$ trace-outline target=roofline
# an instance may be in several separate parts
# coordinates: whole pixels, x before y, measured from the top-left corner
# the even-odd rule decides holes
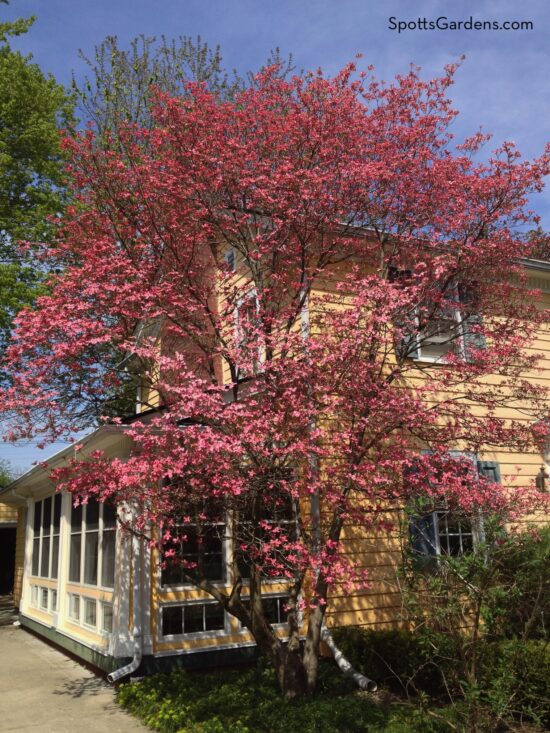
[[[124,426],[109,424],[100,426],[87,435],[48,457],[42,462],[28,470],[5,487],[0,489],[0,500],[3,496],[18,490],[19,486],[27,482],[28,479],[45,470],[43,463],[47,463],[49,469],[52,463],[59,463],[69,456],[75,449],[79,445],[83,446],[90,441],[94,440],[101,435],[112,432],[121,432]]]
[[[550,262],[545,260],[532,259],[528,258],[523,258],[520,260],[520,264],[524,265],[526,268],[538,270],[546,272],[550,272]]]

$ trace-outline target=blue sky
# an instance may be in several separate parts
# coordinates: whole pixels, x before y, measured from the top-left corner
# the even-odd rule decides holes
[[[494,134],[495,145],[505,139],[514,140],[527,158],[539,154],[550,139],[550,4],[545,0],[480,0],[473,2],[427,0],[375,2],[369,0],[129,0],[12,0],[10,6],[0,5],[0,20],[35,14],[38,19],[30,32],[13,44],[21,50],[31,54],[44,70],[53,73],[59,81],[69,85],[73,71],[78,80],[86,70],[77,53],[80,48],[89,56],[106,35],[117,35],[122,47],[137,35],[177,37],[199,35],[211,45],[220,44],[226,68],[242,71],[257,69],[277,45],[284,54],[292,52],[298,68],[321,68],[332,73],[362,52],[364,65],[373,63],[380,78],[387,79],[406,70],[411,62],[421,66],[426,77],[438,74],[445,65],[467,55],[451,93],[460,115],[454,130],[459,137],[481,128]],[[390,16],[399,21],[435,20],[444,16],[450,21],[468,21],[471,15],[474,21],[532,21],[533,30],[408,30],[401,33],[390,29]],[[7,459],[19,469],[28,468],[34,460],[43,460],[61,445],[40,451],[31,445],[17,447],[0,444],[0,459]],[[533,200],[533,207],[541,214],[545,228],[550,229],[550,189]]]

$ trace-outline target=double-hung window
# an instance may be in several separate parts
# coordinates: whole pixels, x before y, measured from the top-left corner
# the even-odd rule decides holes
[[[212,582],[223,582],[225,578],[224,543],[225,527],[225,515],[222,507],[218,504],[189,508],[190,514],[173,529],[174,539],[164,547],[165,555],[161,577],[161,585],[182,585],[190,582],[189,577],[203,578]],[[172,551],[166,554],[166,550]]]
[[[449,510],[446,501],[442,499],[434,502],[423,512],[411,517],[409,527],[412,553],[417,559],[441,556],[459,556],[472,552],[482,536],[482,526],[481,517],[461,514]],[[489,461],[479,461],[470,454],[462,454],[455,452],[456,457],[466,457],[474,461],[478,474],[493,482],[500,483],[500,472],[498,463]]]
[[[399,357],[407,357],[422,361],[439,362],[450,354],[455,354],[466,360],[472,359],[473,350],[484,348],[485,343],[478,301],[473,288],[455,281],[442,286],[434,285],[425,298],[398,317],[396,325],[401,335],[396,343],[396,352]],[[400,282],[406,287],[410,273],[391,270],[390,280]]]
[[[251,566],[254,561],[262,564],[262,575],[267,579],[280,579],[284,577],[279,568],[285,564],[284,550],[278,557],[275,548],[264,556],[261,545],[271,540],[276,539],[292,542],[296,537],[297,521],[295,501],[287,491],[277,491],[274,487],[264,494],[262,503],[261,520],[255,523],[250,520],[252,510],[250,506],[243,506],[237,516],[237,520],[234,524],[234,553],[240,575],[245,580],[250,578]],[[292,474],[292,469],[286,469],[280,478],[287,480]],[[277,478],[273,477],[273,485],[277,483]]]

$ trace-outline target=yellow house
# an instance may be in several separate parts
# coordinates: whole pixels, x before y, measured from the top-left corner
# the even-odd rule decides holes
[[[120,530],[114,508],[92,503],[75,509],[70,496],[57,493],[48,475],[51,469],[63,466],[75,453],[72,446],[51,457],[47,467],[36,466],[0,492],[0,500],[18,513],[18,551],[16,559],[16,595],[22,624],[111,673],[127,663],[122,675],[138,668],[146,672],[170,664],[195,667],[234,662],[254,656],[254,640],[235,618],[223,612],[206,593],[183,583],[177,576],[161,569],[158,554],[137,538]],[[400,623],[400,597],[395,577],[402,560],[402,535],[371,535],[350,531],[346,539],[348,552],[359,555],[361,564],[370,569],[371,587],[355,594],[335,593],[327,609],[327,626],[357,624],[381,627]],[[479,468],[505,484],[511,482],[521,466],[523,479],[535,479],[548,456],[507,451],[477,457]],[[465,521],[457,528],[435,512],[430,525],[431,552],[467,551],[475,540],[475,530]],[[107,456],[125,458],[132,448],[126,433],[127,424],[101,426],[80,442],[78,455],[84,458],[95,450],[104,450]],[[285,584],[279,580],[266,581],[264,592],[269,607],[269,619],[282,636],[285,632]],[[540,290],[540,308],[550,308],[550,262],[525,260],[529,286]],[[214,580],[224,586],[233,549],[228,541],[221,540],[213,553]],[[531,377],[547,383],[550,378],[550,332],[544,327],[533,347],[546,355],[541,370]],[[156,399],[153,393],[139,398],[150,405]],[[139,420],[148,420],[148,414],[138,405]],[[430,360],[429,354],[417,354],[416,358]]]

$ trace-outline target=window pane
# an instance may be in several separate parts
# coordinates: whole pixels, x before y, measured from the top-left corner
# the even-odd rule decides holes
[[[220,630],[224,628],[224,614],[223,607],[216,603],[217,604],[205,604],[205,631],[214,630]]]
[[[43,534],[50,534],[50,528],[52,512],[52,499],[53,498],[49,497],[43,501],[42,526],[43,530]]]
[[[59,535],[55,535],[52,539],[52,549],[51,572],[50,578],[57,579],[58,575],[58,569],[59,547]]]
[[[49,577],[49,568],[50,546],[50,538],[45,536],[42,540],[41,565],[40,573],[41,577]]]
[[[111,604],[103,603],[102,606],[102,630],[105,632],[112,632],[113,624],[113,607]]]
[[[35,538],[40,532],[41,522],[42,501],[37,501],[34,505],[34,517],[33,526]]]
[[[275,624],[279,623],[278,608],[277,599],[272,597],[266,597],[262,599],[262,606],[265,617],[267,622],[271,624]]]
[[[81,539],[82,535],[80,533],[76,534],[72,534],[70,540],[70,558],[69,581],[79,583],[80,579],[81,553]]]
[[[204,620],[203,618],[204,608],[203,604],[195,604],[184,607],[184,633],[195,633],[204,631]]]
[[[98,532],[86,532],[85,537],[84,571],[84,581],[86,584],[97,585],[98,561]]]
[[[78,621],[80,618],[80,597],[76,595],[70,595],[69,616],[73,619]]]
[[[182,634],[183,630],[182,617],[182,606],[169,606],[162,609],[162,630],[163,636]]]
[[[41,591],[41,596],[40,607],[43,609],[47,610],[48,608],[48,589],[46,588],[42,588]]]
[[[161,570],[161,581],[162,585],[179,585],[183,584],[182,568],[177,564],[177,560],[173,561],[174,562],[168,561],[166,567]]]
[[[71,515],[71,527],[72,531],[76,531],[77,532],[81,531],[82,518],[83,508],[81,504],[77,507],[72,506]]]
[[[39,561],[40,541],[39,536],[33,540],[32,570],[31,573],[34,576],[38,576],[39,570]]]
[[[111,588],[114,587],[115,561],[116,530],[103,531],[102,542],[102,559],[101,582],[102,586]]]
[[[97,530],[99,527],[99,503],[95,500],[90,500],[86,507],[85,522],[86,520],[86,530]]]
[[[61,510],[62,495],[58,493],[54,496],[53,522],[53,529],[54,533],[59,533],[60,524]]]
[[[106,502],[103,506],[103,524],[104,528],[116,527],[117,515],[117,511],[114,505]]]
[[[57,611],[57,591],[55,590],[51,590],[50,598],[51,604],[51,609],[53,612]]]
[[[92,626],[96,626],[96,601],[93,599],[84,599],[84,622],[88,625]]]

